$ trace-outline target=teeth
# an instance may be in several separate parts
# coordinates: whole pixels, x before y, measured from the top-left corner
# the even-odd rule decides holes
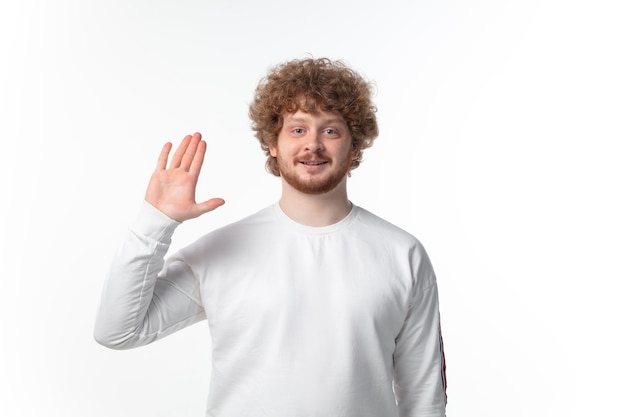
[[[323,162],[303,162],[304,164],[309,165],[321,165],[325,163]]]

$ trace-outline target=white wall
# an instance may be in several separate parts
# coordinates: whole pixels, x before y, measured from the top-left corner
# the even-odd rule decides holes
[[[138,207],[161,144],[201,130],[210,146],[198,198],[224,197],[228,205],[183,226],[175,237],[175,248],[278,199],[279,181],[264,172],[264,158],[250,132],[246,108],[256,83],[269,66],[293,58],[325,56],[342,59],[376,83],[381,135],[349,182],[352,200],[417,235],[429,251],[438,274],[449,377],[449,416],[597,416],[619,414],[625,368],[623,341],[626,213],[624,152],[626,103],[625,14],[621,2],[546,0],[417,1],[391,0],[382,2],[332,1],[123,1],[33,0],[0,4],[0,195],[2,289],[0,295],[0,416],[203,416],[210,371],[210,340],[205,324],[196,325],[151,346],[124,352],[109,351],[93,342],[92,329],[102,281],[111,256]]]

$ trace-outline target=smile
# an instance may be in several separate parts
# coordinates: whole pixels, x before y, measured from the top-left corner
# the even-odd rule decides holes
[[[325,161],[301,161],[300,163],[305,165],[316,166],[322,165],[328,163]]]

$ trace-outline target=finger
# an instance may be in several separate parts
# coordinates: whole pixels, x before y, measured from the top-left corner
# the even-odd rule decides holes
[[[158,170],[162,170],[166,168],[168,159],[169,153],[172,147],[172,143],[171,142],[167,142],[163,147],[160,153],[157,163],[156,169]]]
[[[187,147],[183,156],[180,164],[180,168],[186,171],[189,170],[197,150],[198,144],[201,140],[201,133],[194,133]]]
[[[180,165],[184,155],[187,149],[192,138],[192,135],[188,135],[183,138],[180,144],[173,156],[170,164],[170,168],[178,168]]]
[[[190,166],[189,172],[196,175],[199,175],[203,163],[206,150],[206,143],[203,139],[198,143],[197,148]]]

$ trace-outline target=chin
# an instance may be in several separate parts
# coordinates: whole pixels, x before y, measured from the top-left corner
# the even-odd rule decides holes
[[[328,178],[318,180],[314,179],[310,181],[305,181],[290,173],[282,174],[281,175],[288,184],[293,188],[298,191],[306,194],[317,195],[328,193],[337,187],[344,179],[346,175],[334,175]]]

